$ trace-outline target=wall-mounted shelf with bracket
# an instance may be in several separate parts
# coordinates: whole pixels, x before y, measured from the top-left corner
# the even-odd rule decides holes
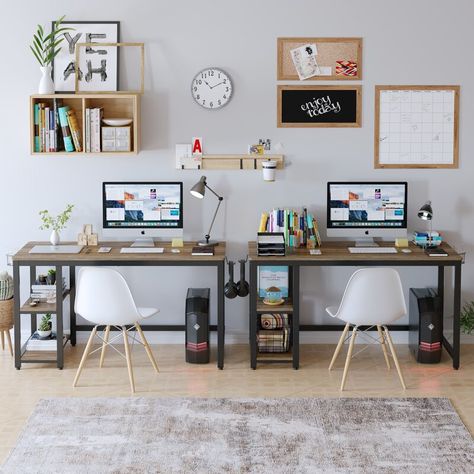
[[[277,165],[277,169],[284,169],[284,155],[280,154],[251,155],[247,154],[233,154],[223,155],[225,154],[214,155],[204,154],[202,157],[201,169],[206,170],[253,170],[262,169],[262,162],[269,160],[276,161]]]

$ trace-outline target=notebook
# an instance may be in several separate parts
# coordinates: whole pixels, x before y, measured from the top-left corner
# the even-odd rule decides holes
[[[84,246],[78,245],[59,245],[55,246],[51,245],[36,245],[28,252],[31,254],[76,254],[80,253]]]

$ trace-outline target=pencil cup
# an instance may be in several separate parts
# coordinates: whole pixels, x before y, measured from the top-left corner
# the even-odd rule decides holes
[[[263,177],[264,181],[275,181],[275,173],[277,165],[276,161],[272,160],[268,160],[266,161],[262,161]]]

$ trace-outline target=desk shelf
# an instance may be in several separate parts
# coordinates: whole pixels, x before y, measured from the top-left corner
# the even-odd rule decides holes
[[[28,298],[24,304],[20,308],[20,314],[44,314],[49,313],[56,314],[56,303],[51,303],[41,302],[34,306],[30,306],[31,298]],[[69,294],[71,290],[67,289],[63,293],[62,300],[64,300]]]
[[[259,298],[257,302],[257,313],[292,313],[293,309],[292,298],[286,298],[284,303],[280,305],[269,305],[264,303],[263,300]]]

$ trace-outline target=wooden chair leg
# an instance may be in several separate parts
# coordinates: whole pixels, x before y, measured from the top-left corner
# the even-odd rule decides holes
[[[0,331],[1,337],[2,350],[6,349],[5,348],[5,338],[4,331],[2,330]]]
[[[142,329],[140,325],[136,321],[135,325],[146,351],[151,363],[153,366],[156,372],[159,373],[159,369],[156,361],[152,351],[146,339]]]
[[[383,352],[387,367],[389,369],[391,368],[390,361],[388,355],[387,348],[385,342],[385,338],[384,334],[380,325],[377,325],[377,330],[379,335],[380,341],[380,343],[382,347]]]
[[[11,339],[10,330],[7,330],[6,333],[7,337],[7,341],[8,343],[11,356],[13,356],[13,348]]]
[[[386,326],[384,328],[387,339],[392,355],[400,380],[403,389],[406,389],[406,387],[402,372],[399,363],[398,359],[392,340],[389,332]]]
[[[125,351],[128,371],[131,388],[132,393],[135,393],[135,386],[133,372],[131,356],[130,348],[129,347],[127,330],[125,326],[122,326],[122,330],[124,342]]]
[[[76,387],[78,381],[89,353],[97,330],[97,326],[95,326],[92,331],[87,343],[78,368],[75,378],[73,382],[73,387]]]
[[[343,391],[344,389],[345,384],[349,367],[352,356],[353,350],[354,345],[357,333],[357,327],[354,327],[353,329],[351,338],[347,355],[343,374],[343,377],[341,382],[340,391]]]
[[[341,336],[339,340],[334,353],[328,369],[330,372],[337,358],[344,343],[347,333],[349,329],[350,325],[348,322],[345,326]]]
[[[99,367],[102,369],[105,356],[106,349],[109,338],[110,331],[110,327],[108,324],[105,329],[102,347],[99,364]]]

